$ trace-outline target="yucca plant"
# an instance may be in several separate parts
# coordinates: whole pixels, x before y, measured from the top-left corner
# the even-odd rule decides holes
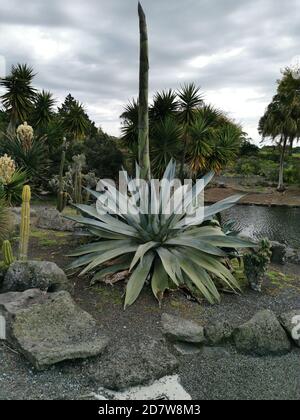
[[[227,236],[213,219],[214,215],[233,206],[242,196],[236,195],[207,207],[197,204],[199,197],[214,174],[210,173],[189,189],[184,185],[172,190],[172,195],[168,193],[168,187],[175,177],[176,164],[171,160],[158,187],[154,187],[153,180],[143,183],[143,188],[137,188],[140,178],[140,169],[137,165],[136,179],[131,180],[127,178],[129,194],[123,194],[103,180],[104,189],[100,192],[89,191],[97,198],[97,206],[78,205],[74,206],[84,215],[69,218],[85,226],[92,236],[99,239],[76,250],[69,256],[80,257],[70,264],[69,269],[75,269],[86,266],[80,273],[94,272],[94,282],[108,274],[112,274],[128,269],[131,273],[126,289],[125,307],[135,303],[147,279],[151,281],[152,290],[156,298],[161,301],[166,290],[180,288],[189,289],[193,295],[202,295],[211,303],[220,302],[220,295],[216,285],[220,283],[235,292],[239,292],[239,285],[227,267],[227,254],[224,249],[235,249],[255,246],[253,244],[238,237]],[[203,214],[190,215],[190,210],[201,210],[200,205],[203,209]],[[172,203],[173,210],[168,214],[164,210]],[[104,265],[109,262],[109,267]],[[110,263],[115,261],[115,265]]]
[[[23,187],[27,179],[27,173],[22,170],[16,170],[7,183],[2,183],[0,179],[0,196],[11,206],[20,204],[21,200],[22,192]]]

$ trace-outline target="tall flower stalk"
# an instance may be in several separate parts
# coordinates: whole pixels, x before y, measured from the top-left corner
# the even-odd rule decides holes
[[[149,141],[149,121],[148,98],[149,72],[148,42],[147,24],[145,14],[140,3],[139,2],[138,7],[140,34],[140,62],[139,85],[139,101],[138,124],[138,133],[139,155],[139,163],[141,167],[141,177],[145,179],[149,180],[151,175],[150,164]]]

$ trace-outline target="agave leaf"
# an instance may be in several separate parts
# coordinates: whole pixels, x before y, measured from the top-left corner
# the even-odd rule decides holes
[[[138,297],[143,287],[150,270],[155,256],[154,253],[148,253],[139,264],[133,272],[127,284],[126,290],[125,303],[124,307],[126,308],[134,303]]]
[[[256,243],[234,236],[228,236],[224,235],[220,236],[215,235],[217,236],[205,236],[201,237],[201,240],[206,241],[213,245],[221,247],[232,248],[249,248],[255,247]]]
[[[193,227],[189,228],[183,232],[180,229],[177,233],[185,237],[194,237],[200,238],[208,236],[210,237],[213,236],[217,236],[224,237],[226,236],[223,232],[220,227],[214,226],[203,226],[199,227]]]
[[[122,229],[131,231],[136,234],[136,229],[121,221],[107,213],[103,215],[99,213],[95,207],[81,204],[75,204],[73,206],[82,212],[87,214],[109,225],[114,225],[115,227],[119,227]]]
[[[181,237],[177,237],[179,238],[174,238],[169,240],[165,242],[165,245],[170,245],[183,246],[187,247],[194,248],[205,253],[221,257],[224,257],[228,255],[225,252],[218,248],[212,245],[207,241],[188,238],[188,239]]]
[[[226,199],[207,207],[205,207],[203,213],[202,212],[198,215],[194,216],[189,216],[178,222],[174,227],[175,229],[179,229],[186,226],[195,226],[200,224],[207,220],[211,219],[211,217],[225,210],[230,208],[236,204],[245,194],[238,194],[227,198]]]
[[[179,259],[183,254],[185,258],[189,259],[198,266],[199,266],[212,273],[215,275],[228,285],[233,291],[240,290],[240,287],[237,281],[231,273],[217,258],[207,255],[200,251],[188,250],[182,248],[178,254],[178,250],[173,253],[176,255],[176,252]]]
[[[94,260],[94,259],[103,254],[103,252],[98,252],[100,253],[95,253],[87,254],[78,258],[72,262],[67,266],[67,270],[70,270],[75,269],[88,264]]]
[[[178,278],[180,279],[179,275],[181,271],[177,260],[173,254],[168,250],[165,248],[161,247],[156,250],[161,260],[165,270],[173,282],[179,287],[179,283]]]
[[[115,249],[110,250],[93,259],[93,261],[79,274],[83,275],[91,270],[107,261],[111,260],[125,254],[131,253],[136,251],[137,247],[137,245],[132,245],[134,246],[121,246]]]
[[[158,246],[159,245],[157,242],[151,241],[152,242],[148,242],[139,246],[131,263],[130,268],[130,272],[139,260],[143,260],[144,255],[150,250],[153,248]]]
[[[171,159],[164,173],[163,178],[164,179],[169,180],[167,181],[171,181],[175,178],[176,170],[176,163],[174,159]]]
[[[234,206],[239,200],[245,196],[245,194],[236,194],[214,204],[205,208],[204,211],[204,220],[208,220],[211,216],[215,216],[214,215],[230,208]]]
[[[123,239],[128,238],[128,236],[111,232],[109,232],[105,230],[97,228],[88,228],[88,229],[92,236],[95,236],[102,239],[121,240],[125,240]]]
[[[102,181],[101,181],[107,189],[106,193],[109,197],[117,206],[117,207],[122,215],[127,219],[127,218],[131,219],[137,223],[139,222],[139,208],[132,204],[131,200],[129,200],[129,197],[124,195],[113,186],[109,183],[104,180]]]
[[[216,294],[212,294],[211,292],[204,283],[200,277],[200,273],[199,272],[192,263],[181,260],[180,264],[182,268],[184,271],[195,285],[200,291],[207,300],[212,304],[213,304],[218,301],[219,292],[218,294],[218,291],[216,296]]]
[[[98,253],[102,251],[106,251],[110,249],[114,249],[120,246],[130,246],[134,245],[138,246],[138,244],[131,240],[122,239],[124,240],[116,240],[106,241],[96,242],[84,245],[79,247],[72,252],[66,255],[72,257],[83,255],[89,253],[97,252]]]
[[[112,232],[120,234],[127,236],[138,238],[138,233],[129,229],[127,229],[97,221],[98,220],[83,217],[81,216],[65,216],[65,218],[72,220],[76,222],[87,226],[91,226],[97,228],[99,228],[108,232]]]
[[[103,280],[106,276],[112,275],[119,272],[124,270],[129,269],[130,261],[129,257],[128,259],[127,257],[124,261],[117,264],[114,264],[105,268],[104,268],[98,272],[94,275],[91,281],[91,285],[92,285]]]
[[[158,301],[161,302],[162,299],[165,291],[169,289],[169,278],[160,259],[157,258],[155,262],[155,266],[153,272],[151,285],[153,293]]]

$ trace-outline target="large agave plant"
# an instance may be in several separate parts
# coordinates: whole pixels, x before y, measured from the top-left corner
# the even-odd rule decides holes
[[[99,192],[90,191],[97,199],[97,206],[79,205],[74,206],[84,215],[69,218],[85,226],[91,234],[98,240],[78,248],[70,256],[79,257],[70,264],[69,269],[84,268],[80,275],[90,272],[94,272],[94,280],[99,280],[107,275],[128,269],[131,273],[126,289],[125,307],[135,303],[147,279],[151,281],[152,291],[160,303],[166,289],[186,288],[194,295],[203,296],[211,303],[220,302],[220,295],[216,285],[222,284],[234,292],[239,292],[239,285],[227,267],[228,250],[253,246],[253,244],[240,238],[227,236],[213,219],[214,215],[233,206],[242,196],[236,195],[204,208],[202,214],[198,212],[190,215],[191,207],[199,211],[198,197],[215,174],[210,173],[189,189],[184,185],[173,190],[171,196],[168,193],[169,182],[175,178],[176,162],[170,162],[158,189],[149,182],[142,188],[137,188],[140,170],[137,166],[136,179],[130,181],[127,177],[129,191],[126,195],[119,192],[108,183],[103,181],[104,190]],[[172,199],[173,211],[167,215],[164,210],[170,203]]]

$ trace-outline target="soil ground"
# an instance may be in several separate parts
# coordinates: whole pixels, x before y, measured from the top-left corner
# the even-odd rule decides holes
[[[144,336],[161,337],[160,324],[161,313],[165,312],[194,320],[204,325],[217,321],[227,320],[236,325],[246,321],[261,309],[271,309],[278,314],[293,309],[300,309],[300,266],[288,265],[284,266],[271,266],[264,285],[263,293],[259,294],[247,289],[239,296],[224,294],[220,305],[212,306],[204,302],[199,304],[187,299],[183,294],[173,293],[166,296],[161,308],[157,304],[149,287],[145,287],[137,303],[125,311],[122,306],[124,291],[124,282],[113,285],[98,284],[91,288],[89,278],[73,276],[69,279],[74,287],[73,297],[79,305],[94,316],[102,327],[104,333],[111,337],[111,343],[108,349],[112,358],[120,343],[142,340]],[[200,354],[185,356],[176,355],[180,361],[179,376],[184,387],[194,399],[300,399],[300,349],[295,349],[285,356],[257,358],[238,354],[233,347],[228,346],[224,348],[205,348]],[[97,392],[97,386],[90,381],[89,370],[97,364],[97,358],[74,363],[67,362],[54,367],[44,372],[36,372],[23,357],[2,343],[0,347],[0,399],[77,399],[92,392]],[[56,262],[61,268],[65,268],[69,260],[65,255],[77,244],[72,234],[33,229],[30,248],[31,258]]]
[[[300,207],[300,189],[295,187],[291,187],[283,193],[276,191],[276,188],[266,187],[267,188],[262,187],[259,191],[257,189],[242,187],[237,185],[233,186],[229,185],[225,188],[217,187],[209,188],[205,190],[205,201],[208,203],[214,203],[240,192],[245,193],[245,196],[236,204],[252,204],[264,206],[277,206]]]

